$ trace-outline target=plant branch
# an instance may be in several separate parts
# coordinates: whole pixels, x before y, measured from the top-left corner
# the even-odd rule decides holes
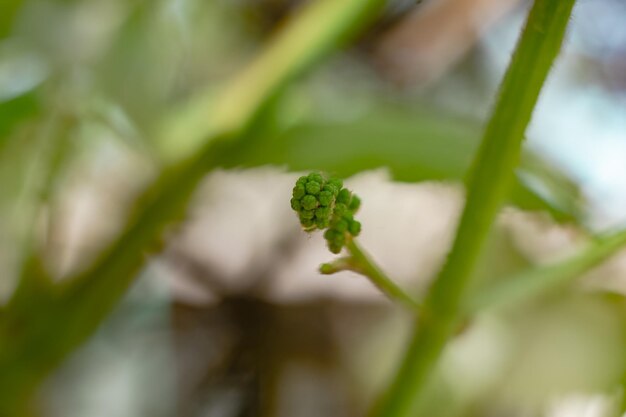
[[[464,309],[467,314],[513,304],[518,304],[570,281],[608,258],[626,245],[626,229],[600,236],[590,242],[587,248],[583,249],[578,253],[567,259],[554,264],[542,266],[525,271],[504,280],[493,287],[484,290],[476,296],[470,298]]]
[[[454,244],[441,272],[428,293],[424,305],[424,312],[416,322],[414,331],[406,353],[390,388],[372,415],[381,417],[409,417],[414,415],[425,386],[449,338],[453,336],[461,315],[462,299],[480,253],[483,247],[492,223],[504,199],[518,161],[525,130],[542,87],[554,60],[558,54],[573,5],[575,0],[536,0],[531,11],[519,42],[502,84],[497,102],[486,130],[468,182],[468,198],[458,227]]]
[[[400,287],[380,269],[371,258],[358,244],[355,239],[349,239],[346,244],[346,248],[349,252],[349,256],[340,258],[331,263],[321,264],[320,269],[321,274],[331,274],[342,271],[352,271],[361,274],[367,278],[385,295],[391,300],[399,302],[402,305],[417,313],[421,307],[417,301]]]
[[[592,268],[597,266],[604,261],[626,246],[626,230],[619,231],[597,236],[576,254],[562,261],[555,263],[533,268],[503,279],[493,287],[484,288],[476,295],[470,297],[464,308],[465,314],[472,315],[486,310],[495,309],[506,306],[515,306],[554,289],[575,279]],[[362,275],[367,278],[392,301],[396,301],[419,313],[422,307],[420,303],[399,286],[389,277],[382,270],[358,244],[355,238],[345,245],[350,255],[338,258],[332,262],[320,265],[321,274],[329,275],[343,271],[351,271]]]
[[[157,142],[161,144],[163,156],[169,160],[177,160],[196,151],[207,143],[207,139],[225,132],[240,132],[251,125],[256,118],[278,94],[284,86],[330,51],[338,46],[368,23],[385,1],[381,0],[320,0],[310,2],[299,14],[292,24],[285,26],[270,43],[267,48],[214,99],[213,89],[199,93],[176,112],[157,130]]]

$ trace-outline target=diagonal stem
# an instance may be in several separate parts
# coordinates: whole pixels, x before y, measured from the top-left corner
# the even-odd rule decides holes
[[[626,245],[626,229],[604,235],[599,236],[589,243],[589,246],[578,253],[560,262],[535,268],[525,271],[503,280],[491,288],[487,288],[469,299],[464,308],[466,315],[489,309],[518,304],[570,281],[608,258]]]
[[[349,270],[360,274],[367,278],[385,295],[392,301],[396,301],[402,305],[417,313],[421,309],[420,303],[399,286],[389,277],[385,273],[360,246],[355,239],[349,239],[346,243],[346,248],[349,253],[349,257],[340,258],[332,263],[322,264],[319,271],[324,274],[330,274],[342,271]]]
[[[377,417],[414,417],[422,394],[432,372],[447,342],[454,334],[461,316],[463,297],[492,224],[505,197],[520,155],[523,136],[541,89],[554,60],[559,52],[574,0],[536,0],[531,10],[517,47],[500,89],[499,96],[468,180],[468,197],[458,228],[455,240],[447,261],[426,297],[423,314],[416,321],[413,334],[405,355],[387,393],[372,414]]]

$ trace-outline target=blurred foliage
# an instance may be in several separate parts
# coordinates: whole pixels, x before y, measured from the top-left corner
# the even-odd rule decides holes
[[[378,15],[365,41],[406,12],[409,6],[400,1],[377,14],[384,2],[373,0],[319,1],[306,8],[300,2],[186,1],[0,0],[0,268],[0,296],[4,301],[0,314],[0,416],[28,414],[35,388],[95,332],[144,267],[149,253],[158,253],[171,226],[184,219],[188,203],[207,172],[216,167],[253,167],[272,164],[292,171],[321,170],[344,178],[374,168],[387,168],[394,180],[408,182],[434,181],[463,182],[479,147],[482,122],[430,104],[424,98],[400,97],[397,90],[372,74],[363,50],[349,49],[314,74],[301,77],[315,63],[356,37]],[[121,231],[109,242],[85,242],[102,251],[68,276],[50,264],[59,205],[84,164],[107,158],[105,145],[117,148],[149,167],[142,191],[132,190]],[[572,359],[605,354],[617,374],[624,367],[615,352],[623,347],[623,308],[616,301],[576,294],[564,299],[544,297],[534,315],[513,315],[508,326],[525,330],[518,352],[528,352],[529,369],[540,369],[554,357],[533,346],[553,330],[537,329],[555,308],[554,329],[570,315],[582,317],[572,322],[575,344],[592,332],[599,342]],[[520,209],[547,212],[556,220],[585,228],[586,212],[578,183],[530,149],[525,152],[507,201]],[[566,283],[622,246],[621,235],[592,243],[577,259],[509,278],[526,281],[529,276],[553,292],[554,284]],[[482,273],[499,277],[533,266],[514,249],[497,243]],[[617,377],[602,366],[592,384],[572,384],[571,389],[605,389]],[[450,415],[463,415],[465,408],[488,409],[492,406],[484,393],[450,410]],[[518,369],[510,380],[531,387],[533,378]],[[273,305],[263,307],[287,318],[291,313]],[[577,368],[576,379],[595,370]],[[503,280],[504,292],[517,282]],[[311,326],[310,318],[297,327]],[[119,188],[138,186],[119,183]]]
[[[275,164],[296,171],[321,169],[342,177],[348,177],[362,171],[384,167],[388,168],[394,180],[410,182],[429,181],[463,181],[479,144],[480,128],[476,122],[427,109],[395,105],[383,106],[379,105],[344,121],[322,120],[304,120],[280,131],[272,130],[265,134],[256,132],[256,146],[250,146],[234,155],[227,165],[248,167],[266,164]],[[558,221],[579,221],[584,218],[580,193],[574,182],[534,154],[527,152],[523,159],[517,180],[511,192],[510,202],[525,210],[548,210]]]

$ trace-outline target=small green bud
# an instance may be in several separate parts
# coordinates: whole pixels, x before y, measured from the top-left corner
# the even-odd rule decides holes
[[[343,219],[340,220],[334,224],[333,228],[338,231],[343,233],[347,231],[349,226],[347,221]]]
[[[347,204],[349,203],[351,198],[351,194],[349,190],[344,188],[340,190],[337,196],[337,202],[340,203]]]
[[[291,205],[291,208],[295,211],[300,211],[301,209],[301,205],[300,200],[296,198],[292,198],[290,201]]]
[[[319,219],[327,219],[330,217],[331,211],[329,207],[320,207],[316,209],[315,213],[315,217]]]
[[[303,197],[306,193],[305,186],[302,184],[297,184],[293,189],[293,198],[299,199]]]
[[[347,212],[347,207],[346,205],[341,203],[337,203],[335,206],[334,216],[341,217]]]
[[[303,219],[313,219],[315,215],[315,214],[314,210],[302,210],[300,213],[300,218]]]
[[[310,195],[306,195],[300,200],[302,207],[306,210],[312,210],[316,208],[318,204],[317,200],[314,196]]]
[[[322,189],[324,191],[326,191],[332,194],[332,196],[336,197],[338,193],[339,189],[335,187],[336,186],[330,184],[326,184]]]
[[[311,219],[305,219],[301,218],[300,220],[302,227],[306,228],[304,229],[309,229],[314,227],[315,225],[314,221]]]
[[[355,220],[353,220],[349,225],[349,231],[352,236],[358,236],[361,230],[361,223]]]
[[[331,192],[327,191],[321,191],[318,197],[319,202],[321,206],[330,206],[332,202],[333,198],[333,196]]]
[[[343,183],[341,179],[336,178],[332,178],[328,180],[328,184],[332,185],[333,186],[338,190],[339,190],[343,187]]]
[[[316,216],[315,221],[315,223],[317,227],[321,230],[326,229],[329,225],[329,220],[326,218],[317,218]]]
[[[354,213],[359,209],[361,202],[360,198],[358,196],[354,195],[353,195],[348,207]]]
[[[329,242],[328,244],[328,248],[330,252],[334,254],[338,254],[341,252],[342,246],[343,245],[339,245],[332,243]]]
[[[296,182],[296,185],[300,185],[305,186],[307,182],[308,181],[307,176],[300,176]]]
[[[345,235],[344,233],[340,233],[332,242],[336,244],[342,246],[344,245],[346,240]]]
[[[321,187],[320,183],[315,181],[309,181],[306,185],[306,191],[307,193],[312,195],[316,195],[320,193]]]
[[[307,179],[310,181],[316,182],[320,184],[324,182],[324,180],[321,174],[317,173],[312,173],[308,175]]]
[[[328,263],[324,263],[320,265],[319,270],[321,274],[323,274],[327,275],[336,272],[336,269],[332,264]]]
[[[327,229],[324,234],[324,238],[328,241],[330,241],[334,240],[339,233],[336,230],[332,229]]]
[[[336,254],[340,253],[343,246],[344,245],[339,245],[335,243],[328,242],[328,250],[335,254]]]

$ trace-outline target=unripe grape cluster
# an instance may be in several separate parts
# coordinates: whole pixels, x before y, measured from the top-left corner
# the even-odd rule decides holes
[[[334,253],[339,253],[345,244],[347,239],[359,235],[361,228],[361,224],[353,218],[360,206],[360,199],[343,186],[342,180],[335,178],[325,179],[320,173],[312,173],[307,176],[303,176],[298,179],[294,187],[291,202],[291,207],[298,214],[301,225],[307,231],[312,231],[316,229],[322,230],[326,229],[324,234],[329,250]]]

